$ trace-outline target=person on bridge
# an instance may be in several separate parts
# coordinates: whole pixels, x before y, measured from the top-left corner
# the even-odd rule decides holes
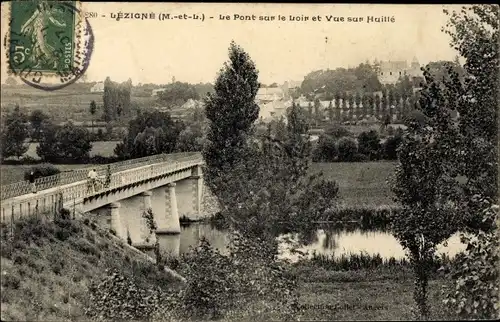
[[[28,177],[31,187],[32,193],[37,193],[35,180],[35,176],[33,171],[30,171],[29,175],[29,179]]]
[[[93,169],[89,171],[88,176],[88,192],[92,192],[92,194],[95,190],[95,188],[97,177],[97,172],[94,170],[96,169]]]

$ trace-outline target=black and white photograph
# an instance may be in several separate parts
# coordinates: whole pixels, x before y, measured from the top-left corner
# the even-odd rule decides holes
[[[0,217],[0,321],[293,321],[496,320],[500,318],[500,255],[498,167],[500,6],[492,4],[401,4],[108,2],[37,0],[1,2]]]

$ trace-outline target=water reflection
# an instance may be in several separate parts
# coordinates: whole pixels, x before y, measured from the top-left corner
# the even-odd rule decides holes
[[[310,243],[307,246],[299,247],[300,251],[307,252],[311,255],[314,253],[327,255],[337,257],[344,255],[365,253],[371,255],[379,254],[382,258],[387,259],[393,257],[396,259],[401,259],[405,257],[405,251],[396,239],[391,233],[378,230],[363,230],[351,227],[349,228],[343,227],[342,229],[336,228],[328,228],[318,229],[314,235],[306,237]],[[159,236],[160,247],[164,251],[177,256],[180,254],[187,253],[191,247],[195,247],[203,235],[210,243],[214,247],[223,253],[227,253],[228,249],[229,237],[228,233],[224,230],[218,229],[208,224],[198,223],[187,226],[182,226],[180,235],[167,235]],[[461,242],[457,233],[448,240],[448,246],[440,245],[438,248],[438,253],[444,253],[452,257],[466,248]],[[281,257],[296,260],[298,255],[291,253],[291,244],[285,240],[288,239],[296,241],[298,238],[298,234],[288,234],[280,237],[281,241],[280,246]]]

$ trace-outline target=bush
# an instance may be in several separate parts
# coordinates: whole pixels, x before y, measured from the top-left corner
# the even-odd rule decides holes
[[[90,294],[89,304],[85,311],[87,316],[98,320],[149,320],[162,307],[161,303],[169,297],[158,287],[145,288],[138,285],[128,277],[122,276],[116,271],[110,271],[105,279],[89,286]]]
[[[44,164],[46,165],[41,165],[32,167],[28,170],[25,171],[24,176],[24,180],[29,180],[29,176],[31,171],[33,171],[35,179],[35,180],[39,178],[44,177],[55,175],[60,173],[61,172],[58,168],[54,166],[49,164]]]
[[[348,162],[353,161],[354,156],[357,152],[357,145],[355,140],[351,138],[343,137],[345,138],[341,138],[338,142],[338,160],[344,162]]]
[[[462,236],[462,242],[467,245],[466,251],[456,256],[455,263],[446,267],[450,270],[449,277],[456,283],[452,290],[444,290],[446,298],[444,302],[451,309],[462,318],[471,320],[482,319],[498,319],[499,315],[499,286],[498,281],[500,276],[499,269],[499,257],[498,250],[500,246],[498,236],[494,229],[490,232],[485,232],[481,231],[474,236]],[[495,205],[487,208],[484,212],[486,220],[491,219],[495,221],[499,206]]]
[[[381,148],[380,144],[380,140],[377,132],[373,130],[369,131],[360,133],[358,137],[358,152],[363,155],[364,155],[370,160],[377,160],[381,154],[380,152]]]
[[[335,139],[339,139],[345,137],[349,137],[352,135],[348,130],[343,127],[333,124],[326,128],[324,134],[329,136]]]
[[[397,150],[400,145],[401,144],[403,139],[401,133],[395,133],[397,134],[393,136],[389,136],[383,144],[384,158],[388,160],[397,160]]]
[[[332,136],[326,134],[322,134],[319,138],[318,143],[314,152],[314,161],[333,162],[336,158],[338,153],[336,143],[336,139]]]

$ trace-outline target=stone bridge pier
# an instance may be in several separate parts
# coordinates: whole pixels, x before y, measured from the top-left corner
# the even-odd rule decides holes
[[[116,202],[111,203],[104,207],[93,211],[98,214],[104,212],[109,214],[109,219],[110,228],[114,230],[117,236],[123,240],[131,240],[133,246],[144,251],[148,252],[153,248],[156,241],[156,235],[175,235],[181,233],[180,217],[184,216],[194,221],[201,218],[203,189],[203,179],[200,166],[193,168],[189,177],[155,188]],[[149,209],[152,213],[156,226],[156,233],[151,233],[144,215]],[[169,245],[165,244],[167,240],[178,241],[178,238],[171,239],[167,238],[161,238],[162,243],[161,248],[165,250],[171,248],[173,255],[178,254],[178,245]]]

